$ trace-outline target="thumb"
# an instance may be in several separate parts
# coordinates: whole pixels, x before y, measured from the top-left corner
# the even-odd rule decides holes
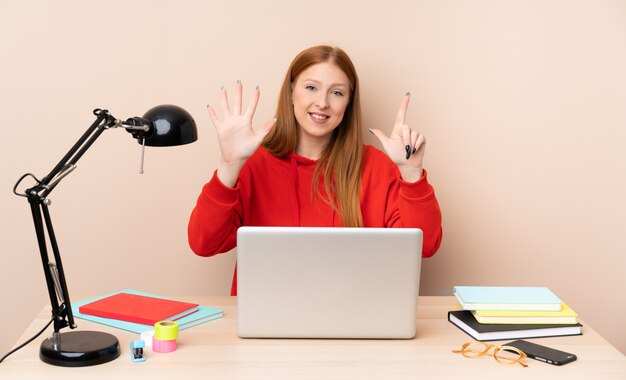
[[[380,142],[384,145],[387,139],[388,139],[386,135],[380,130],[379,129],[375,129],[369,128],[369,131],[377,137]]]

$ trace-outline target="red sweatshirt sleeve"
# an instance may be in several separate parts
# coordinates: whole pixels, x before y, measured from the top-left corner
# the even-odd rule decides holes
[[[194,253],[201,256],[212,256],[218,253],[224,253],[236,247],[236,237],[237,229],[242,225],[242,210],[238,185],[234,188],[229,188],[222,184],[215,172],[212,178],[203,188],[191,215],[188,227],[188,238],[189,244]]]
[[[435,254],[441,244],[442,236],[442,220],[441,211],[433,188],[428,181],[428,174],[425,169],[423,177],[413,183],[402,180],[398,166],[390,160],[386,154],[378,149],[368,145],[366,151],[363,179],[364,196],[361,207],[367,227],[406,228],[420,228],[423,233],[423,242],[422,257],[429,257]]]
[[[441,244],[442,236],[442,218],[440,208],[432,186],[428,183],[427,172],[424,170],[424,176],[414,183],[406,182],[399,178],[393,183],[391,191],[389,193],[389,199],[388,203],[391,207],[387,209],[388,214],[387,223],[387,227],[412,227],[420,228],[423,232],[423,242],[422,257],[430,257],[435,254]]]

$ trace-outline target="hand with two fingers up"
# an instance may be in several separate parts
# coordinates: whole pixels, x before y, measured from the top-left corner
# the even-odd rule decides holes
[[[242,100],[243,86],[239,80],[235,86],[233,110],[229,105],[227,92],[224,87],[220,89],[222,117],[218,117],[214,108],[207,106],[210,117],[217,133],[221,155],[221,159],[217,171],[217,176],[223,184],[229,187],[235,187],[240,170],[249,157],[258,149],[265,137],[275,125],[275,119],[268,121],[256,132],[252,127],[252,121],[260,96],[258,86],[254,91],[246,111],[242,115]]]
[[[411,93],[407,93],[402,99],[396,118],[394,127],[389,137],[384,134],[380,129],[369,129],[379,140],[390,159],[398,166],[403,180],[409,182],[414,182],[420,179],[423,175],[423,160],[426,143],[424,136],[404,123]]]

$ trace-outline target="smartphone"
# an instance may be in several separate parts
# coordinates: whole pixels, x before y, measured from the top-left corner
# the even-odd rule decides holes
[[[563,365],[576,360],[577,356],[573,354],[561,351],[523,340],[518,340],[502,345],[505,346],[511,346],[519,349],[525,353],[530,358],[555,365]]]

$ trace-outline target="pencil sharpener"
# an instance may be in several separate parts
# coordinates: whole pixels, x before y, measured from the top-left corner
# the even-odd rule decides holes
[[[132,361],[137,362],[141,362],[146,360],[144,353],[145,342],[142,340],[135,340],[131,342],[130,347],[131,353],[130,351],[131,359]]]

